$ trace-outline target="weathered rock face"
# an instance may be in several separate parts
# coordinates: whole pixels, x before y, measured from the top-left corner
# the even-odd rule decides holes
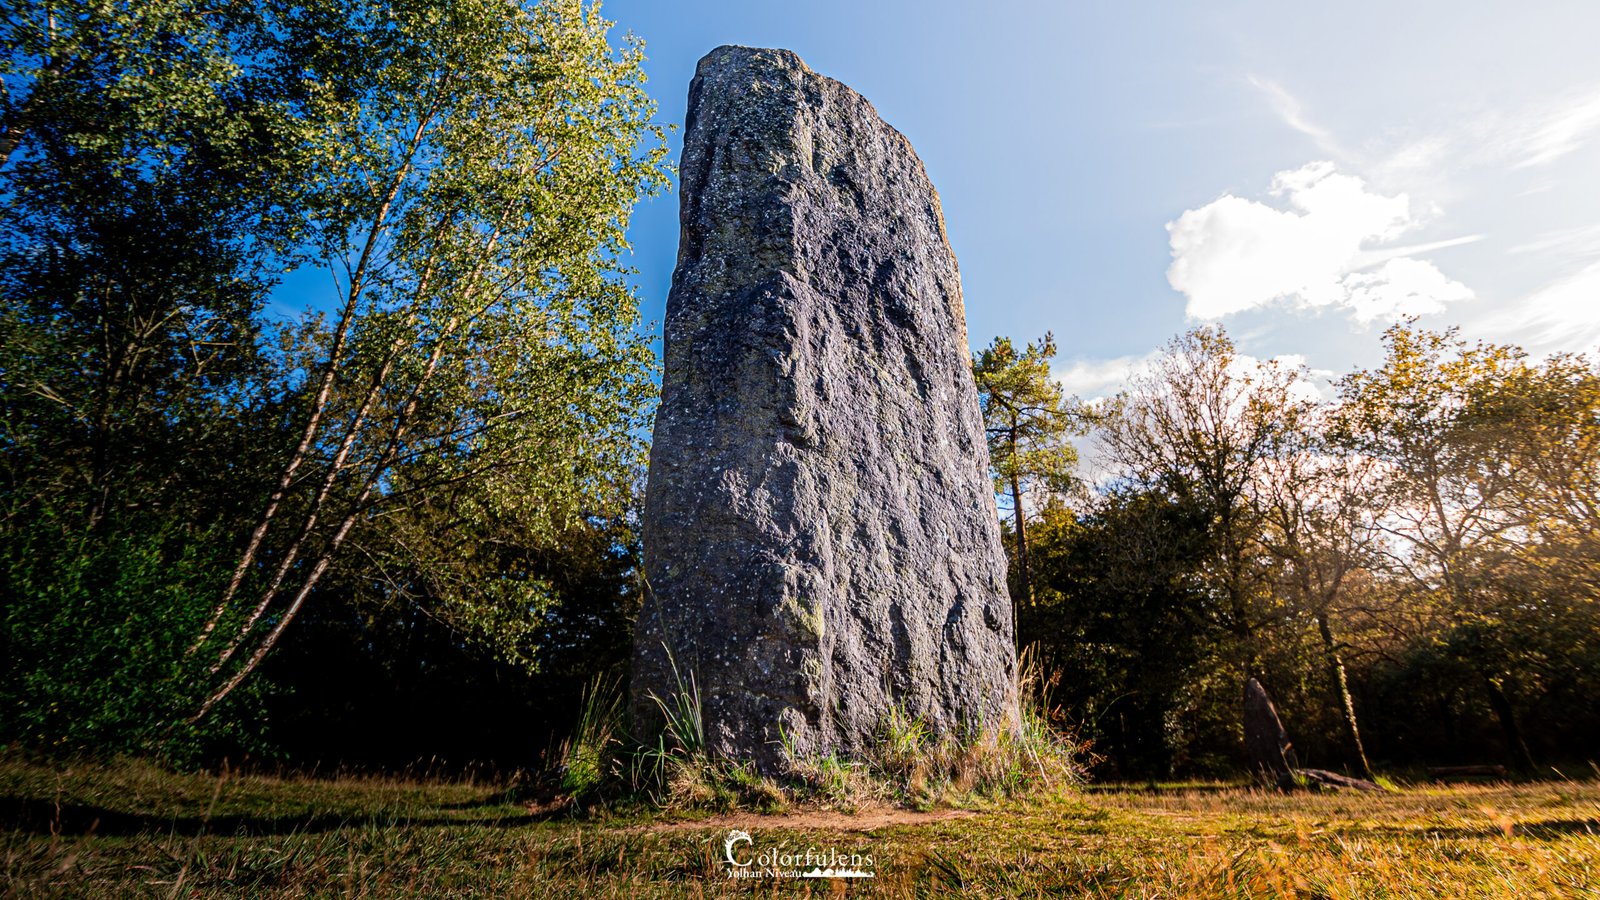
[[[643,537],[650,590],[637,627],[632,706],[636,728],[650,736],[662,721],[650,694],[666,698],[694,673],[711,752],[781,771],[786,754],[860,753],[895,705],[943,733],[989,733],[1017,727],[1012,619],[982,426],[970,363],[957,265],[947,243],[938,197],[907,140],[850,88],[812,72],[790,51],[722,47],[702,59],[692,85],[681,170],[682,244],[666,313],[662,396],[651,454]]]

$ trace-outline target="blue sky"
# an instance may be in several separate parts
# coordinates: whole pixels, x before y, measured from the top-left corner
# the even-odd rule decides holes
[[[1342,2],[1337,4],[1088,2],[1084,3],[710,0],[608,0],[602,14],[645,39],[650,86],[663,121],[681,123],[693,66],[706,51],[725,43],[789,48],[817,71],[854,87],[913,142],[939,192],[962,273],[971,340],[979,347],[999,333],[1026,340],[1052,329],[1060,348],[1055,371],[1086,399],[1113,391],[1130,369],[1175,334],[1200,322],[1222,322],[1251,356],[1301,358],[1315,371],[1338,374],[1380,359],[1379,333],[1395,315],[1418,313],[1427,326],[1460,325],[1469,336],[1517,342],[1538,353],[1600,346],[1600,52],[1600,3]],[[678,197],[675,193],[641,206],[630,231],[646,318],[660,322],[676,254]]]

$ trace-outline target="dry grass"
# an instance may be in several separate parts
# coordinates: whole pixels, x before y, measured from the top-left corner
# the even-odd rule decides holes
[[[886,816],[865,830],[844,827],[825,817],[773,818],[735,813],[698,825],[655,827],[660,818],[539,820],[500,784],[376,779],[291,779],[174,775],[141,763],[58,766],[0,759],[0,889],[12,896],[292,897],[335,896],[630,897],[849,892],[888,896],[1290,897],[1317,898],[1600,897],[1600,785],[1593,781],[1462,787],[1413,787],[1384,796],[1335,794],[1283,796],[1212,784],[1162,790],[1107,787],[1020,800],[974,802],[974,814],[905,821]],[[872,854],[877,877],[870,882],[730,881],[725,874],[723,839],[735,818],[759,847],[829,847]]]

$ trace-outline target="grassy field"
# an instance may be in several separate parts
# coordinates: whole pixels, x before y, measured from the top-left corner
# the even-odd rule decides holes
[[[1153,788],[1098,786],[1062,795],[928,812],[799,810],[782,816],[731,813],[685,821],[646,815],[537,815],[502,784],[345,778],[285,779],[256,776],[173,775],[143,763],[48,765],[0,757],[0,890],[17,897],[580,896],[590,898],[761,894],[1022,897],[1471,897],[1600,897],[1600,784],[1592,780],[1449,787],[1413,786],[1381,797],[1347,793],[1285,796],[1214,783]],[[733,851],[743,861],[774,851],[828,850],[871,857],[872,880],[729,879],[724,843],[734,828],[752,836]]]

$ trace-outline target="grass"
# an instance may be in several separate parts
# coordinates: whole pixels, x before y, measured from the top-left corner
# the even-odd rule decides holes
[[[692,669],[686,678],[667,649],[675,684],[668,697],[648,694],[659,713],[660,728],[653,738],[624,737],[619,684],[596,681],[586,692],[576,736],[562,746],[559,781],[574,804],[590,811],[644,809],[672,812],[752,810],[764,813],[781,813],[796,805],[852,810],[869,805],[891,804],[924,810],[1013,797],[1078,784],[1091,755],[1073,735],[1051,724],[1054,681],[1045,679],[1030,647],[1021,654],[1018,667],[1019,727],[990,729],[975,721],[941,733],[899,701],[891,703],[867,744],[852,755],[803,753],[780,726],[783,763],[781,771],[763,774],[750,764],[716,756],[707,744],[702,698]]]
[[[539,818],[518,802],[515,786],[496,782],[173,774],[142,762],[51,764],[0,754],[0,892],[21,897],[580,896],[629,898],[847,892],[881,896],[1285,897],[1316,898],[1600,897],[1600,783],[1590,780],[1468,786],[1402,785],[1389,795],[1262,793],[1227,784],[1194,783],[1166,788],[1100,785],[1009,800],[975,801],[968,812],[930,815],[918,820],[782,817],[736,812],[714,820],[675,823],[660,815]],[[870,882],[732,881],[725,876],[724,841],[732,827],[751,833],[754,847],[831,847],[872,855],[877,877]]]

